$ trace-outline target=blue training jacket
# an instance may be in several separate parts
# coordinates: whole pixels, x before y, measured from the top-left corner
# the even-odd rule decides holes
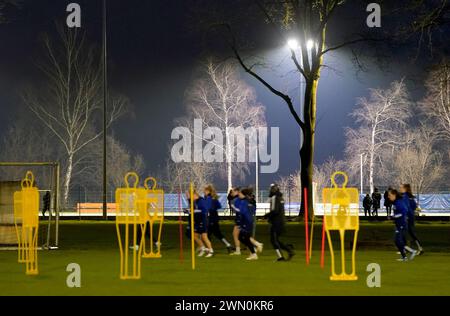
[[[409,209],[408,204],[406,204],[404,199],[402,198],[397,198],[393,203],[393,205],[394,219],[397,226],[403,226],[403,228],[406,224],[406,218]]]
[[[216,199],[214,199],[209,195],[204,198],[205,202],[205,205],[208,211],[209,215],[209,219],[210,223],[216,223],[219,221],[219,217],[218,210],[220,210],[222,207],[221,203]]]
[[[402,199],[407,206],[408,210],[407,215],[408,218],[414,217],[415,215],[415,211],[417,208],[417,204],[415,198],[412,196],[411,198],[406,192],[404,195],[403,193]]]
[[[253,216],[250,209],[248,200],[244,198],[245,199],[238,199],[235,203],[235,209],[238,214],[239,214],[240,220],[240,229],[245,232],[250,233],[253,231]]]

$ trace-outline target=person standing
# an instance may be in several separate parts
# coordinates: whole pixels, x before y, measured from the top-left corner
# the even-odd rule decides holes
[[[405,245],[406,247],[405,231],[407,223],[406,224],[406,219],[408,208],[400,194],[397,190],[392,189],[388,193],[388,197],[393,204],[393,208],[395,227],[395,243],[401,255],[401,258],[396,260],[404,262],[404,261],[408,261],[408,257],[406,256],[406,252]],[[417,253],[414,249],[413,250],[410,256],[409,260],[413,260]]]
[[[295,254],[291,248],[280,241],[280,237],[285,231],[285,225],[286,221],[285,216],[284,199],[282,194],[277,184],[272,184],[270,188],[269,199],[270,197],[270,212],[265,216],[269,221],[271,225],[270,230],[270,236],[272,245],[276,252],[277,256],[277,261],[287,261],[280,250],[285,250],[288,254],[288,261],[292,259]]]
[[[51,196],[50,191],[46,191],[45,195],[43,197],[43,205],[42,212],[44,219],[45,217],[47,212],[50,212]]]
[[[392,211],[392,202],[389,200],[388,195],[389,190],[392,190],[392,187],[389,187],[385,192],[383,198],[384,196],[384,206],[386,210],[388,220],[390,218]]]
[[[378,215],[378,210],[380,209],[381,199],[381,195],[378,189],[379,188],[375,188],[373,193],[372,194],[372,201],[373,211],[372,215],[376,217],[377,219]]]
[[[418,248],[418,255],[422,255],[424,251],[421,245],[420,241],[417,236],[415,228],[415,212],[417,208],[417,203],[415,197],[412,193],[411,184],[402,184],[400,188],[400,192],[403,196],[404,203],[408,206],[407,219],[407,230],[409,235],[416,244]]]
[[[363,205],[365,217],[369,216],[370,218],[371,216],[372,200],[369,194],[366,194],[366,195],[363,200]]]

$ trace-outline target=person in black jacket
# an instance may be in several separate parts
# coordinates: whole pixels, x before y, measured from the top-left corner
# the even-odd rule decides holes
[[[285,216],[284,201],[283,196],[277,184],[272,184],[270,190],[270,213],[267,214],[266,217],[271,225],[270,230],[271,242],[277,254],[277,261],[286,261],[281,251],[282,250],[288,251],[288,258],[287,260],[291,260],[294,255],[295,255],[291,247],[288,246],[281,242],[279,238],[285,231]]]
[[[386,211],[388,220],[390,218],[392,211],[392,203],[389,199],[388,194],[389,191],[393,190],[392,187],[390,187],[385,191],[384,196],[384,204]]]
[[[373,193],[372,194],[372,199],[373,211],[372,215],[376,217],[378,217],[378,210],[380,209],[381,199],[381,195],[378,189],[379,188],[375,188]]]
[[[51,212],[50,211],[51,198],[50,191],[46,191],[45,195],[43,197],[43,206],[42,211],[43,217],[45,217],[47,212]]]
[[[372,200],[369,194],[367,194],[363,200],[363,203],[364,213],[366,217],[369,216],[370,218],[371,214]]]

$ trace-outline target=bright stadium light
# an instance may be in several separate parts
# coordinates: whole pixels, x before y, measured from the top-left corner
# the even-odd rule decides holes
[[[292,50],[294,50],[298,49],[300,45],[299,46],[299,42],[295,39],[290,39],[287,43],[288,47]]]

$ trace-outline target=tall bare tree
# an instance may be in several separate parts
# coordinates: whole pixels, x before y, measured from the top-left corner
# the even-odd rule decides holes
[[[326,55],[339,49],[364,42],[374,42],[380,40],[375,35],[369,36],[363,32],[356,34],[350,31],[348,36],[339,36],[333,39],[329,35],[329,23],[337,21],[338,11],[346,1],[336,0],[256,0],[251,2],[238,2],[243,6],[247,3],[247,7],[232,10],[233,17],[239,9],[246,15],[240,19],[232,18],[216,18],[215,23],[211,23],[210,29],[217,30],[226,30],[225,37],[235,57],[243,69],[273,94],[283,100],[296,123],[302,131],[302,144],[300,149],[302,194],[307,190],[309,205],[312,215],[313,172],[315,145],[317,98],[319,83],[322,71],[325,67],[324,60]],[[268,63],[254,57],[254,51],[249,50],[245,53],[253,33],[247,29],[255,24],[257,19],[267,22],[271,27],[280,42],[274,44],[285,46],[288,42],[289,36],[296,36],[298,45],[292,45],[289,53],[291,61],[291,72],[297,73],[299,86],[304,81],[305,92],[302,96],[301,111],[297,110],[298,106],[294,105],[295,96],[272,83],[268,77],[264,75],[262,69]],[[247,21],[246,26],[242,27],[242,21]],[[348,27],[343,22],[342,27]],[[374,30],[371,34],[378,34]]]
[[[360,165],[360,156],[364,155],[368,164],[369,176],[370,192],[374,192],[374,180],[377,162],[382,160],[382,149],[388,146],[400,146],[404,141],[401,130],[405,128],[407,121],[410,116],[410,107],[411,103],[408,96],[407,89],[403,81],[396,81],[391,84],[390,88],[385,90],[381,89],[370,89],[370,98],[360,98],[358,101],[358,108],[351,114],[360,125],[358,129],[347,128],[346,133],[347,140],[346,153],[353,168]]]
[[[96,130],[95,126],[101,112],[101,91],[102,87],[100,63],[95,51],[87,46],[85,37],[80,35],[76,31],[59,29],[60,45],[54,45],[48,36],[44,37],[44,44],[46,52],[46,59],[39,67],[46,79],[43,86],[27,91],[23,94],[23,99],[30,109],[54,135],[64,147],[66,168],[65,173],[63,198],[67,203],[77,156],[84,148],[102,135],[101,131]],[[125,98],[111,98],[108,116],[108,126],[123,113],[127,102]]]
[[[62,154],[61,149],[63,149],[50,139],[50,132],[32,120],[23,118],[19,118],[10,124],[7,130],[2,136],[0,140],[0,161],[7,162],[21,162],[25,163],[34,162],[58,161],[59,154]],[[31,169],[39,181],[38,185],[42,188],[49,188],[53,177],[49,168],[11,167],[0,168],[0,179],[7,181],[18,181],[22,180],[26,172]]]
[[[343,171],[349,173],[349,169],[344,161],[340,160],[337,160],[333,157],[329,157],[326,161],[319,165],[314,165],[314,176],[313,178],[315,183],[317,183],[317,195],[316,199],[321,202],[322,198],[322,193],[324,188],[331,187],[332,183],[331,182],[331,177],[335,171]]]
[[[266,125],[264,107],[260,105],[257,101],[254,89],[241,79],[238,72],[237,65],[231,62],[225,62],[215,63],[210,60],[204,65],[199,79],[197,79],[187,93],[187,112],[189,113],[183,123],[192,125],[194,119],[201,119],[205,127],[212,127],[220,129],[224,137],[224,141],[220,142],[216,139],[212,139],[201,136],[203,142],[213,145],[222,150],[225,156],[226,172],[226,177],[229,190],[233,185],[233,171],[239,175],[243,175],[248,170],[249,162],[237,162],[238,150],[242,149],[240,143],[235,140],[234,128],[258,128]],[[249,155],[255,155],[257,148],[257,144],[250,142],[248,148]]]
[[[425,84],[427,90],[427,94],[424,100],[420,103],[421,107],[426,115],[431,118],[434,123],[434,128],[439,131],[440,135],[448,141],[450,141],[450,61],[445,58],[442,62],[435,66],[433,70],[431,71]]]
[[[424,193],[432,187],[437,187],[444,174],[443,161],[442,162],[443,153],[436,150],[436,143],[439,137],[433,126],[427,125],[421,125],[420,127],[407,132],[407,137],[412,141],[403,145],[395,154],[394,161],[395,170],[398,172],[398,178],[401,183],[410,183],[416,193]]]
[[[145,164],[143,156],[140,154],[135,154],[122,143],[112,136],[108,135],[107,140],[107,153],[108,181],[110,187],[115,188],[123,187],[124,183],[124,176],[129,172],[135,172],[141,176],[145,170]],[[101,149],[103,145],[101,141],[99,139],[93,143],[92,150],[97,153],[94,166],[94,173],[90,173],[97,175],[94,178],[96,183],[100,183],[103,175],[101,154],[102,150]]]
[[[212,182],[216,170],[212,164],[204,162],[187,162],[175,163],[169,158],[166,164],[165,180],[165,183],[169,192],[179,192],[183,193],[188,191],[190,183],[192,182],[196,188],[200,189]]]

